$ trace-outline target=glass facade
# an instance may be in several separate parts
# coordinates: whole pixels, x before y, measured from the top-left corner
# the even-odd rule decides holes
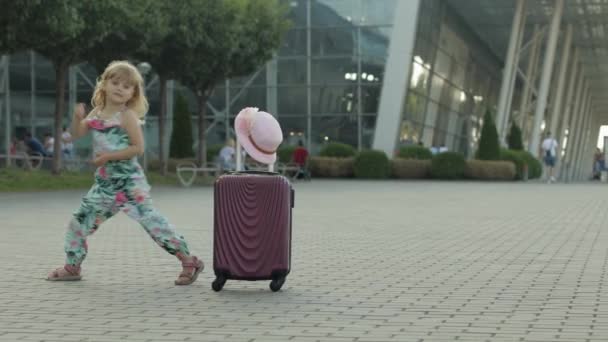
[[[399,142],[403,145],[421,142],[425,147],[437,147],[444,146],[453,151],[463,152],[467,157],[473,155],[480,133],[485,109],[495,109],[500,85],[500,62],[479,40],[473,33],[443,1],[435,0],[421,1],[417,32],[411,71],[411,80],[404,101]]]
[[[251,75],[228,80],[217,86],[208,104],[208,144],[222,143],[231,132],[233,120],[240,109],[247,106],[256,106],[277,116],[283,129],[286,144],[295,144],[301,139],[315,155],[326,142],[339,141],[360,148],[371,148],[374,136],[397,0],[286,0],[289,5],[292,24],[275,58]],[[401,145],[421,142],[428,147],[445,145],[451,150],[460,151],[470,156],[479,137],[483,114],[486,108],[495,108],[500,84],[501,63],[457,15],[442,0],[422,0],[412,61],[403,60],[403,70],[411,68],[409,87],[403,101],[399,139]],[[52,130],[55,92],[55,76],[52,64],[34,52],[22,52],[10,56],[10,71],[12,135],[31,129],[39,137]],[[66,87],[66,102],[89,102],[98,72],[87,63],[71,68]],[[148,94],[151,106],[145,130],[148,151],[155,157],[158,147],[156,116],[159,108],[158,83],[154,75],[148,75],[147,80]],[[175,93],[183,93],[188,97],[192,111],[196,112],[196,100],[187,89],[176,84]],[[87,153],[86,141],[78,145],[83,156]],[[197,127],[195,115],[192,129]]]
[[[310,147],[312,153],[316,153],[325,142],[338,141],[362,148],[371,147],[388,49],[396,0],[289,0],[292,25],[274,60],[268,63],[254,75],[228,81],[216,89],[212,101],[217,109],[229,113],[229,124],[243,106],[256,106],[276,115],[282,126],[286,143],[295,145],[299,139]],[[217,125],[211,133],[215,140],[222,141],[226,135],[226,125]],[[256,81],[250,82],[253,77]]]

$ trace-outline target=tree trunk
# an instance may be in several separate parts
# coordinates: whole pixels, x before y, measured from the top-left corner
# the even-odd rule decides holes
[[[65,91],[66,75],[69,65],[67,61],[59,61],[55,63],[56,81],[56,96],[54,120],[54,146],[53,150],[52,173],[58,175],[61,171],[61,158],[62,154],[61,147],[61,142],[63,118],[65,103]]]
[[[160,79],[160,109],[158,122],[159,124],[159,151],[160,171],[161,175],[166,176],[167,172],[167,160],[165,157],[165,146],[164,142],[165,130],[165,122],[167,110],[167,101],[166,97],[167,89],[167,79],[164,75],[159,75]]]
[[[198,142],[197,161],[200,166],[204,166],[207,161],[207,148],[205,139],[206,123],[206,104],[208,97],[208,91],[197,92],[197,96],[199,108],[198,133]]]

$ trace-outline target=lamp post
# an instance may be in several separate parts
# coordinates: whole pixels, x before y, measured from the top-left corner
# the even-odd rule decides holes
[[[151,70],[151,65],[147,62],[144,61],[137,64],[137,68],[142,75],[144,83],[144,93],[147,89],[146,78],[149,73]],[[143,167],[144,169],[147,173],[148,167],[147,169],[148,164],[147,155],[147,145],[145,141],[146,134],[146,130],[145,117],[146,117],[148,113],[145,113],[144,118],[144,123],[142,129],[144,137],[144,138]]]

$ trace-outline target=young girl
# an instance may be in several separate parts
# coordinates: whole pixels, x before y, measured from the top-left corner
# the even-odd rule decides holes
[[[84,118],[85,109],[83,104],[78,104],[75,109],[71,128],[73,139],[77,139],[92,129],[95,158],[93,162],[97,167],[94,184],[82,201],[69,224],[65,239],[65,251],[67,255],[65,265],[51,272],[46,280],[58,281],[81,280],[81,265],[87,254],[86,238],[97,230],[101,223],[113,216],[120,210],[139,222],[156,243],[181,261],[183,270],[175,282],[176,285],[188,285],[194,282],[204,266],[202,261],[191,255],[185,240],[152,205],[149,193],[150,187],[136,157],[144,152],[144,143],[140,122],[148,108],[148,103],[144,94],[143,77],[133,65],[125,61],[116,61],[109,64],[97,82],[92,101],[93,110]]]

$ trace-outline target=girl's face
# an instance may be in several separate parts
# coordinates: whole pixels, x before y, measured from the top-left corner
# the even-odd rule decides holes
[[[131,82],[127,82],[124,78],[120,77],[114,77],[109,79],[105,83],[106,102],[107,100],[115,104],[124,105],[132,98],[134,93],[135,87]]]

